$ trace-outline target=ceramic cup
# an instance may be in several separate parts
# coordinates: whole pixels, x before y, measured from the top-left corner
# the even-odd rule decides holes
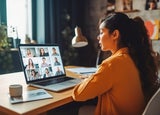
[[[14,85],[10,85],[9,88],[9,92],[11,97],[15,97],[22,96],[22,85],[18,84],[12,84]]]

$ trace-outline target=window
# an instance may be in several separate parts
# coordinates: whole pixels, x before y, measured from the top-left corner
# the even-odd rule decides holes
[[[32,32],[31,27],[32,24],[31,19],[31,0],[6,0],[7,10],[7,19],[8,33],[8,37],[13,37],[14,39],[18,38],[21,39],[21,43],[24,43],[25,41],[25,36],[27,35],[31,38],[32,33],[30,32]]]

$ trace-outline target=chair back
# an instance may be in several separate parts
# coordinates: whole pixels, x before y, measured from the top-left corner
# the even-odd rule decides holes
[[[160,115],[160,88],[159,88],[149,101],[145,108],[145,109],[142,115]]]

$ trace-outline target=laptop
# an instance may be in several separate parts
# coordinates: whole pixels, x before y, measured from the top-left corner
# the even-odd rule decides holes
[[[66,75],[65,69],[63,63],[61,55],[60,48],[58,45],[44,44],[20,44],[18,48],[19,50],[20,58],[24,72],[26,82],[28,85],[53,91],[61,91],[73,87],[82,81],[81,80],[80,78],[75,78],[67,76]]]

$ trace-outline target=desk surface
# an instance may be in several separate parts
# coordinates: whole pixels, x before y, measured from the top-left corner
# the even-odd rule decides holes
[[[49,91],[47,92],[54,96],[53,97],[52,99],[48,99],[35,101],[22,103],[16,104],[11,104],[9,100],[9,85],[14,84],[22,84],[23,86],[23,91],[36,89],[35,87],[27,86],[25,81],[24,74],[23,72],[16,72],[18,73],[14,73],[8,74],[0,75],[0,110],[0,114],[4,112],[4,113],[14,115],[34,115],[43,113],[47,112],[47,111],[52,109],[63,105],[73,101],[71,95],[73,88],[63,91],[59,92],[55,92]],[[78,77],[78,75],[73,73],[66,70],[68,76]],[[69,68],[68,66],[67,68]]]

